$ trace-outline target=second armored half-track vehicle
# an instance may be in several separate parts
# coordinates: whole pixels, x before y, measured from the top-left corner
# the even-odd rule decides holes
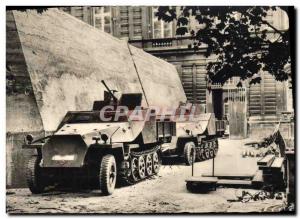
[[[169,142],[165,142],[162,146],[162,159],[170,157],[181,157],[186,164],[187,165],[191,165],[195,161],[201,161],[205,160],[210,159],[216,156],[218,151],[218,136],[216,130],[215,117],[213,113],[203,113],[200,105],[191,104],[183,104],[177,108],[177,116],[173,117],[174,118],[169,120],[172,125],[172,129],[174,133]]]
[[[105,91],[103,101],[95,101],[91,111],[68,112],[55,132],[51,135],[41,139],[34,140],[31,135],[26,136],[24,148],[31,148],[36,149],[37,154],[30,159],[28,163],[27,174],[27,180],[29,188],[32,193],[42,193],[47,186],[56,184],[65,183],[69,184],[73,182],[78,183],[82,181],[90,187],[101,189],[102,193],[108,195],[113,193],[117,181],[122,181],[128,183],[134,183],[141,180],[158,173],[160,165],[160,145],[157,136],[156,120],[155,112],[151,111],[150,118],[146,120],[136,119],[128,119],[128,115],[134,110],[138,109],[139,113],[144,114],[148,109],[141,108],[142,94],[138,93],[124,94],[118,100],[114,95],[112,91],[107,88],[108,92]],[[127,111],[120,114],[120,106],[126,106]],[[105,120],[101,118],[100,113],[103,109],[106,115]]]

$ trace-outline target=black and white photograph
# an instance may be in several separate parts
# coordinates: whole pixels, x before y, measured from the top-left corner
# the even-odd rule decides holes
[[[288,215],[296,213],[295,111],[296,105],[295,57],[296,47],[296,8],[291,5],[256,5],[252,6],[236,5],[195,5],[161,5],[158,0],[151,5],[110,5],[106,4],[90,5],[5,5],[5,12],[5,127],[5,180],[5,212],[9,215],[65,215],[93,215],[97,214],[122,215],[217,214],[228,215],[237,214]]]

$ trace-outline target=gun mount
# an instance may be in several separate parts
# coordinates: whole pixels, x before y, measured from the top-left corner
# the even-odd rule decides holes
[[[117,93],[117,90],[113,90],[109,89],[109,88],[106,84],[104,80],[101,80],[101,82],[104,86],[106,89],[108,93],[111,98],[111,100],[112,98],[114,102],[117,102],[118,100],[114,94],[116,91]]]

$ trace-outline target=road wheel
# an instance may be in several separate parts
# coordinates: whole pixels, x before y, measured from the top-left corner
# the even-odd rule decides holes
[[[138,159],[135,157],[133,157],[131,161],[131,173],[133,181],[135,182],[139,180],[139,172],[138,163]]]
[[[184,160],[187,166],[188,164],[188,166],[192,165],[193,162],[195,162],[196,153],[195,152],[195,144],[192,142],[188,142],[185,144],[184,151]]]
[[[153,170],[154,174],[157,174],[159,171],[160,166],[158,154],[157,152],[154,152],[152,157],[153,159]]]
[[[217,139],[213,142],[214,156],[215,158],[218,152],[218,140]]]
[[[204,149],[203,148],[199,149],[199,151],[198,153],[197,151],[196,162],[199,161],[200,161],[200,162],[205,160]]]
[[[197,148],[199,149],[196,149],[196,161],[201,161],[202,157],[201,159],[201,148]]]
[[[117,170],[115,158],[113,155],[109,154],[104,156],[103,157],[101,162],[100,171],[100,175],[99,173],[100,181],[100,188],[103,194],[107,195],[111,195],[113,192],[115,188],[116,181],[117,175]]]
[[[146,165],[145,160],[143,156],[140,156],[138,160],[139,176],[141,179],[144,179],[146,175]]]
[[[207,160],[206,159],[205,150],[203,146],[200,150],[201,150],[201,161]]]
[[[214,148],[214,156],[215,158],[218,152],[218,148]]]
[[[152,175],[153,171],[153,163],[152,165],[153,161],[152,163],[152,158],[150,154],[149,153],[146,157],[146,171],[148,176]]]
[[[41,161],[41,158],[38,156],[33,156],[28,162],[26,172],[26,177],[28,186],[30,191],[34,194],[38,194],[44,192],[45,186],[45,184],[41,174],[42,170],[40,166],[39,165]]]
[[[210,148],[212,149],[209,149],[209,156],[210,158],[214,158],[214,149]]]
[[[204,152],[205,156],[205,159],[210,159],[210,156],[209,149],[205,149],[205,154]]]

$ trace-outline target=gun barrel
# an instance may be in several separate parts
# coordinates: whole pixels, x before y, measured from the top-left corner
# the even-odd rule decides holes
[[[117,101],[117,99],[114,94],[113,94],[109,88],[106,84],[104,80],[101,80],[101,82],[105,87],[106,89],[114,100],[115,101]]]

